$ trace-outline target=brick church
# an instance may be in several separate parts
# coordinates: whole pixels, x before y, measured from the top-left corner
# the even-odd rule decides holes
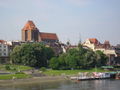
[[[59,41],[57,35],[55,33],[51,33],[41,32],[39,30],[35,25],[36,24],[32,23],[34,22],[29,20],[23,28],[22,31],[22,41],[27,41],[27,42],[31,41],[36,42],[48,42],[49,43],[54,42],[58,42]]]

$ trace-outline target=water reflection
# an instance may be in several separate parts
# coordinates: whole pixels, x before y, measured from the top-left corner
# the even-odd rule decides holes
[[[118,80],[96,80],[94,81],[82,81],[78,82],[64,81],[59,82],[45,83],[36,83],[32,84],[20,85],[15,85],[4,87],[0,87],[0,90],[119,90],[120,86],[120,81]]]

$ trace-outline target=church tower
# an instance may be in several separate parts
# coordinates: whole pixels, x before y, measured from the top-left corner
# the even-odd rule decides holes
[[[30,21],[30,19],[26,24],[22,30],[22,41],[29,41],[38,42],[39,40],[39,31],[33,22],[34,21]]]

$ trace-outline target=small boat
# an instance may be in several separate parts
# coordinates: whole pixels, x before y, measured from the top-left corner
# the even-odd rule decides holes
[[[115,79],[120,80],[120,73],[117,73],[115,77]]]

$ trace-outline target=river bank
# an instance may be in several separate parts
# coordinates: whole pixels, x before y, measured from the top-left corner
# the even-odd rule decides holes
[[[22,79],[8,80],[0,80],[0,86],[5,86],[18,85],[22,85],[25,84],[23,85],[28,84],[41,83],[54,82],[58,81],[62,81],[69,80],[69,79],[62,76],[45,76],[41,77],[35,77],[26,79]]]

